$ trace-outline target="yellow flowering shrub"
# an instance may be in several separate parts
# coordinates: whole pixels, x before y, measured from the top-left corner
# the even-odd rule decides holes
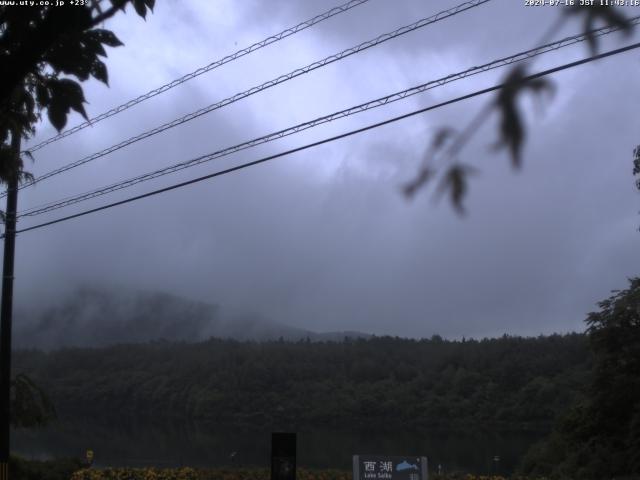
[[[517,476],[507,477],[496,475],[477,475],[461,473],[451,473],[447,474],[430,474],[430,480],[549,480],[545,478],[537,478]]]
[[[202,478],[197,471],[192,468],[186,467],[185,468],[169,469],[143,468],[114,468],[98,469],[92,468],[80,470],[76,472],[72,475],[71,480],[199,480]]]
[[[182,468],[164,469],[154,468],[107,468],[103,469],[91,468],[80,470],[74,473],[70,480],[270,480],[270,469],[196,469],[188,467]],[[332,470],[317,470],[297,469],[296,480],[352,480],[352,471]],[[508,480],[504,477],[500,476],[473,475],[469,474],[453,474],[439,475],[430,475],[431,480]],[[511,477],[511,480],[535,480],[522,477]]]
[[[266,469],[195,469],[186,467],[184,468],[165,469],[149,468],[107,468],[103,469],[91,468],[78,471],[73,474],[70,480],[270,480],[270,470]],[[297,469],[297,480],[351,480],[351,472],[335,470],[314,470]]]

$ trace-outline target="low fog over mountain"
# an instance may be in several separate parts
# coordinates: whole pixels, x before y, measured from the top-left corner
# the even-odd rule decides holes
[[[344,336],[359,337],[369,337],[361,332],[340,332],[318,333],[282,324],[255,314],[203,302],[199,302],[160,292],[128,292],[121,290],[94,288],[82,288],[61,299],[59,303],[29,311],[16,312],[14,343],[16,348],[36,348],[49,349],[67,346],[95,347],[121,343],[136,343],[160,340],[194,342],[213,337],[260,341],[279,339],[291,340],[310,339],[314,341],[331,340],[342,340]]]

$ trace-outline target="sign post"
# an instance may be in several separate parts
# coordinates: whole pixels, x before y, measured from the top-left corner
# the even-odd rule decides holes
[[[296,433],[274,433],[272,435],[271,473],[271,480],[295,480],[296,476]]]
[[[94,454],[93,450],[89,449],[86,452],[86,458],[87,466],[90,467],[91,467],[93,462],[94,456]]]
[[[405,456],[386,456],[364,455],[353,455],[353,480],[428,480],[428,466],[427,457]]]

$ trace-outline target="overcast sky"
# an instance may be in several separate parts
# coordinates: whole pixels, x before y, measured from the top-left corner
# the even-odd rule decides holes
[[[640,88],[640,50],[555,75],[556,95],[538,108],[526,102],[528,133],[521,172],[512,170],[508,154],[490,149],[498,134],[495,116],[480,129],[460,157],[481,171],[470,184],[466,217],[458,216],[447,201],[433,202],[433,187],[406,201],[399,188],[416,173],[433,132],[444,124],[462,128],[491,97],[481,97],[242,171],[89,216],[22,234],[17,239],[15,290],[18,308],[47,301],[85,284],[165,291],[194,299],[252,310],[277,321],[318,331],[347,329],[403,336],[485,337],[506,333],[527,335],[584,330],[583,319],[613,289],[626,287],[626,278],[640,274],[638,199],[631,173],[633,148],[640,143]],[[258,94],[21,192],[18,210],[75,194],[228,146],[362,102],[533,47],[559,15],[559,8],[524,7],[524,1],[496,0],[388,42]],[[339,4],[339,0],[190,0],[160,0],[146,23],[130,10],[107,24],[126,45],[109,51],[110,89],[94,81],[84,84],[90,117]],[[460,3],[446,0],[371,0],[365,4],[218,69],[37,152],[30,169],[36,176],[163,123],[354,45]],[[502,70],[454,83],[402,101],[68,208],[20,222],[23,227],[143,192],[317,140],[495,84],[506,72]],[[532,69],[543,69],[588,55],[583,43],[536,59]],[[611,34],[602,45],[606,49],[639,40]],[[582,24],[573,20],[556,38],[580,31]],[[44,122],[35,141],[50,137],[55,131]],[[640,10],[629,7],[624,13],[635,16]],[[82,120],[73,114],[70,127]]]

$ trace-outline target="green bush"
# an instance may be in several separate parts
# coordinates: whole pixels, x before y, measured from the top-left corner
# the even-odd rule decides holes
[[[77,459],[59,459],[47,461],[34,461],[26,460],[15,456],[11,456],[9,464],[9,477],[13,480],[69,480],[74,473],[84,467],[83,463]]]

